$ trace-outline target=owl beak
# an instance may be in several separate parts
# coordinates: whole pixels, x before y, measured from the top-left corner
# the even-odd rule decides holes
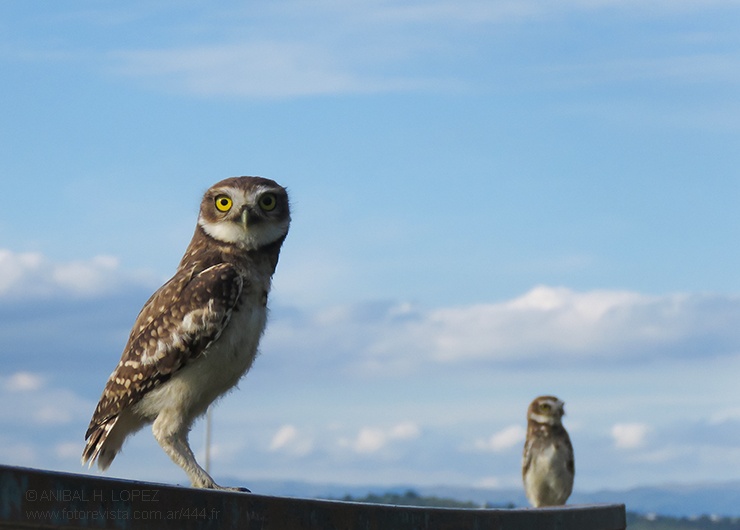
[[[244,208],[241,214],[241,222],[245,229],[247,229],[249,224],[249,212],[247,208]]]

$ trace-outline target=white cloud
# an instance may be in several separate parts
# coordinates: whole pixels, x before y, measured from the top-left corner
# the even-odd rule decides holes
[[[682,12],[695,9],[705,9],[712,7],[733,6],[732,0],[661,0],[652,2],[648,5],[644,2],[637,0],[570,0],[564,4],[577,8],[593,9],[604,8],[617,8],[644,11],[651,14],[660,13]]]
[[[148,79],[198,95],[235,96],[273,98],[346,93],[368,93],[417,89],[425,83],[399,77],[374,78],[355,73],[336,56],[334,51],[316,43],[302,42],[258,41],[184,48],[119,52],[112,57],[120,63],[115,72],[124,75]]]
[[[417,438],[420,434],[420,428],[414,422],[405,422],[393,426],[390,431],[388,437],[392,440],[411,440]]]
[[[44,383],[44,379],[41,375],[29,372],[18,372],[4,379],[2,386],[9,392],[22,392],[35,391],[40,390]]]
[[[304,456],[310,453],[313,449],[313,441],[307,437],[301,437],[297,428],[289,423],[280,427],[273,436],[269,445],[268,449],[272,452],[282,451],[297,456]]]
[[[579,292],[564,288],[538,286],[518,298],[503,302],[431,309],[395,304],[381,304],[334,307],[308,315],[294,313],[283,321],[276,311],[263,343],[264,348],[323,353],[344,366],[363,374],[401,375],[411,373],[424,364],[448,364],[469,362],[520,363],[536,359],[543,364],[567,361],[612,360],[636,362],[663,357],[722,356],[740,352],[740,298],[726,295],[680,294],[649,296],[633,292],[600,290]],[[323,362],[320,355],[311,359]]]
[[[350,448],[355,452],[359,454],[371,454],[376,453],[388,446],[391,442],[412,440],[418,438],[420,434],[420,429],[414,422],[403,422],[386,429],[375,427],[362,427],[358,433],[355,439],[351,439],[343,438],[339,440],[340,446]]]
[[[50,273],[54,283],[63,289],[80,294],[93,294],[108,289],[111,283],[117,283],[117,277],[119,263],[117,258],[109,256],[97,256],[86,262],[80,261],[55,265]]]
[[[77,420],[85,422],[94,409],[94,404],[81,399],[74,391],[63,386],[59,386],[45,383],[49,376],[30,372],[21,371],[6,377],[0,377],[0,402],[15,404],[8,407],[0,407],[0,424],[26,425],[31,424],[44,427],[52,427],[71,423]],[[23,394],[22,399],[18,399],[19,392]]]
[[[542,3],[534,1],[511,0],[487,1],[480,1],[476,0],[460,2],[442,0],[435,2],[380,4],[378,8],[372,15],[374,19],[396,23],[404,22],[406,23],[455,22],[479,26],[483,24],[539,15],[544,11]]]
[[[270,451],[274,451],[280,449],[284,447],[290,442],[296,438],[297,434],[297,429],[292,425],[284,425],[276,432],[272,439],[269,447]]]
[[[729,422],[735,422],[740,421],[740,407],[734,407],[730,408],[724,408],[720,410],[713,412],[710,416],[708,422],[711,425],[717,425]]]
[[[42,255],[35,253],[25,253],[17,254],[5,249],[0,249],[0,295],[12,290],[17,285],[21,282],[23,278],[40,269],[43,261]]]
[[[0,461],[11,463],[15,465],[23,465],[28,466],[36,464],[38,453],[35,447],[28,443],[17,442],[13,439],[9,440],[0,439]]]
[[[633,449],[638,448],[644,445],[649,430],[649,426],[643,423],[620,423],[612,426],[611,433],[616,448],[621,449]]]
[[[56,444],[54,448],[54,452],[59,459],[68,460],[73,460],[76,462],[78,461],[81,453],[81,442],[77,441],[72,442],[60,442]]]
[[[502,487],[502,481],[498,477],[491,476],[487,477],[484,477],[478,480],[473,485],[478,488],[491,489],[496,489]]]
[[[36,423],[45,425],[64,424],[71,422],[73,418],[73,413],[66,404],[62,404],[53,402],[49,402],[41,406],[33,412],[33,418]],[[73,411],[75,416],[77,411]]]
[[[122,271],[117,258],[110,256],[95,256],[89,259],[60,263],[53,262],[41,254],[35,252],[17,253],[7,249],[0,249],[0,298],[15,299],[22,298],[47,297],[61,294],[86,297],[109,293],[131,283],[150,284],[152,279],[144,279],[138,275]]]
[[[504,451],[513,447],[521,446],[525,439],[526,435],[526,429],[520,425],[512,425],[492,435],[487,439],[479,439],[475,441],[475,447],[480,450],[484,451],[499,452]]]
[[[442,0],[430,2],[313,2],[295,1],[242,9],[211,9],[197,21],[198,31],[173,24],[170,34],[197,35],[204,44],[197,45],[173,43],[158,49],[122,50],[105,53],[104,62],[115,74],[142,79],[148,84],[160,85],[166,90],[208,96],[275,98],[316,95],[421,90],[459,89],[462,83],[453,72],[432,79],[418,73],[417,60],[448,56],[451,50],[460,49],[460,57],[471,53],[462,36],[483,27],[520,20],[539,20],[569,12],[626,11],[651,17],[658,13],[684,12],[709,6],[733,7],[730,0],[697,0],[645,2],[634,0],[571,0],[560,2],[540,0],[457,1]],[[68,60],[70,53],[50,52],[22,52],[22,56]],[[101,10],[94,18],[130,21],[129,16]],[[233,36],[249,34],[250,40],[238,40]],[[143,21],[149,14],[139,14]]]
[[[625,84],[646,80],[685,84],[710,83],[718,83],[722,85],[737,85],[740,81],[738,70],[740,58],[732,53],[717,52],[700,54],[678,54],[674,56],[623,58],[593,62],[544,65],[541,70],[561,88],[568,86],[577,87],[596,85],[608,85]],[[587,105],[581,109],[589,109]],[[627,109],[620,107],[620,111]]]
[[[214,435],[210,447],[210,459],[215,473],[216,468],[226,469],[239,462],[245,452],[249,451],[243,436],[232,438]],[[206,459],[206,448],[204,444],[196,452],[196,457],[199,462],[204,463]],[[147,431],[143,437],[145,443],[151,443],[150,432]],[[160,449],[155,442],[154,447],[158,450]],[[191,442],[194,440],[191,434]],[[149,435],[149,440],[146,439]],[[149,429],[144,430],[149,431]]]
[[[362,454],[373,453],[384,447],[387,442],[387,436],[381,429],[375,428],[363,427],[360,431],[355,441],[352,446],[356,452]]]
[[[678,459],[683,458],[702,449],[695,447],[668,447],[664,447],[634,455],[631,459],[631,461],[648,464],[661,464],[677,460]]]

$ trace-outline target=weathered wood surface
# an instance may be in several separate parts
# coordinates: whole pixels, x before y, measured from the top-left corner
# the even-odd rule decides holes
[[[0,528],[96,528],[177,529],[181,528],[271,530],[528,530],[621,530],[626,528],[625,505],[578,505],[546,509],[451,509],[380,505],[335,501],[274,497],[255,494],[202,490],[175,486],[5,466],[0,466]]]

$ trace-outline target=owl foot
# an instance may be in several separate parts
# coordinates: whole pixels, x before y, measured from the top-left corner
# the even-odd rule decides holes
[[[251,490],[248,489],[243,487],[227,487],[216,485],[214,483],[214,489],[221,491],[239,492],[242,493],[251,493]]]

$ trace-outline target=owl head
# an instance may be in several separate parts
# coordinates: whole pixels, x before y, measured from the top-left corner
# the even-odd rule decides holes
[[[201,203],[198,223],[207,235],[220,242],[235,245],[244,250],[254,250],[284,239],[287,234],[291,219],[287,191],[274,181],[260,177],[243,176],[225,179],[212,186],[205,194]]]
[[[533,422],[538,424],[553,425],[560,425],[564,413],[564,402],[553,396],[540,396],[532,401],[528,409],[527,416],[528,422]]]

